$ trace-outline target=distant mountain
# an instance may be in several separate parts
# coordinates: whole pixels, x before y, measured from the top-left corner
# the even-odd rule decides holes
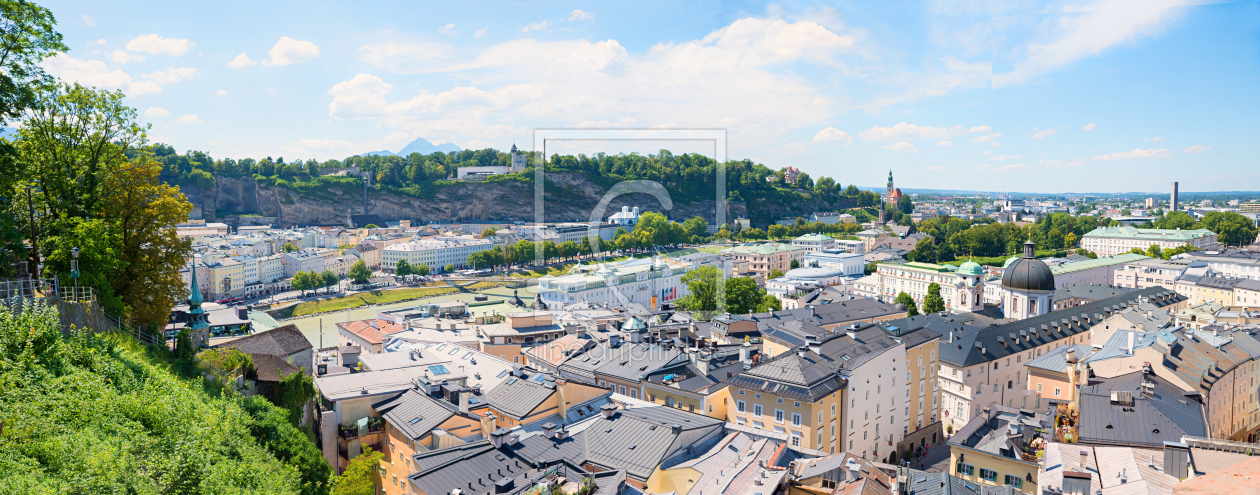
[[[412,153],[429,154],[436,152],[458,152],[463,150],[452,143],[446,143],[439,145],[435,145],[423,138],[417,138],[400,151],[396,153],[384,150],[362,153],[361,156],[375,156],[388,155],[407,156]]]

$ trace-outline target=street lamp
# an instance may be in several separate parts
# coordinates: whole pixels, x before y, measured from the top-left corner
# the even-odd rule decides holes
[[[78,261],[80,250],[78,246],[72,248],[71,276],[74,280],[75,286],[74,298],[77,302],[79,296],[78,281],[80,274],[78,265]]]

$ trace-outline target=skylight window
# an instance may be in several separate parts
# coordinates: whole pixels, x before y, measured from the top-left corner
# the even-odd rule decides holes
[[[502,378],[506,376],[509,372],[506,370],[502,371],[497,375],[497,378]]]
[[[454,355],[459,352],[460,349],[457,347],[453,348],[452,348],[448,355]]]
[[[451,372],[443,365],[436,365],[432,366],[427,367],[433,374],[438,375],[448,374]]]
[[[509,380],[508,385],[511,385],[518,381],[518,379],[514,377]]]
[[[420,421],[421,418],[420,417],[416,417],[409,421],[409,424],[414,424]]]
[[[445,349],[446,348],[448,344],[441,344],[436,350],[440,351]]]
[[[462,358],[462,359],[467,360],[473,355],[473,352],[467,352]]]

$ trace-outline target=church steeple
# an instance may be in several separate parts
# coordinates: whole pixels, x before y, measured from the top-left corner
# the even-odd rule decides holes
[[[191,268],[191,286],[190,291],[188,317],[186,325],[192,344],[196,347],[201,347],[208,344],[209,332],[208,315],[202,307],[203,298],[200,292],[196,274],[197,272],[196,260],[195,256]]]
[[[891,188],[894,184],[893,174],[891,168],[890,168],[888,177],[887,186]]]

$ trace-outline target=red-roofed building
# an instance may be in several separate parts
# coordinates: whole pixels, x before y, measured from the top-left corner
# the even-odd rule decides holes
[[[371,319],[366,320],[337,323],[339,339],[338,344],[342,346],[351,345],[360,347],[367,354],[379,353],[383,352],[383,341],[386,336],[400,332],[406,329],[403,325],[380,319]]]

